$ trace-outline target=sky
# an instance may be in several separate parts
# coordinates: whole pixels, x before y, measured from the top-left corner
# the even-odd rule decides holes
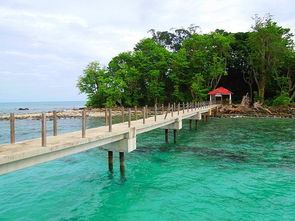
[[[110,0],[106,1],[98,0],[0,0],[0,102],[59,101],[71,101],[86,100],[85,95],[80,94],[76,86],[77,80],[89,62],[98,61],[103,65],[107,65],[111,58],[124,51],[131,51],[136,43],[143,38],[150,37],[148,30],[153,29],[162,31],[174,28],[187,27],[192,24],[200,26],[203,34],[219,28],[230,32],[249,31],[253,22],[252,17],[256,14],[263,16],[267,13],[272,14],[279,25],[289,28],[295,33],[295,5],[294,0],[181,0]]]

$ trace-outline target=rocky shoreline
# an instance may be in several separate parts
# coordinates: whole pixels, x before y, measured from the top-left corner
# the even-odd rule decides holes
[[[287,107],[267,108],[262,108],[246,107],[239,105],[228,105],[220,108],[218,112],[216,117],[225,118],[290,118],[295,119],[295,106]]]
[[[239,105],[226,105],[219,108],[217,115],[214,117],[221,118],[238,118],[242,117],[253,118],[291,118],[295,119],[295,106],[290,107],[270,108],[272,109],[262,108],[253,108],[246,107]],[[57,111],[58,118],[81,118],[83,109],[74,109],[70,110],[65,110]],[[87,117],[95,117],[93,118],[101,117],[105,117],[105,108],[86,108],[87,112],[86,113]],[[24,114],[15,114],[15,119],[41,119],[41,113],[26,113]],[[112,116],[121,116],[121,108],[115,108],[112,112]],[[9,114],[4,115],[0,115],[0,120],[9,120],[10,118]],[[53,112],[47,112],[46,115],[51,120],[53,116]],[[141,108],[138,108],[137,113],[141,116]],[[125,109],[125,114],[128,115],[127,109]],[[133,108],[132,115],[136,114],[135,113]]]

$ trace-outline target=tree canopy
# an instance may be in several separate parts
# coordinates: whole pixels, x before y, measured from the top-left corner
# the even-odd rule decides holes
[[[98,61],[91,62],[86,68],[78,81],[77,85],[81,93],[85,93],[88,97],[87,106],[101,107],[106,106],[130,106],[151,105],[158,103],[197,101],[207,100],[207,92],[221,85],[228,88],[234,92],[234,99],[241,99],[242,95],[249,93],[252,100],[257,99],[262,101],[276,99],[276,97],[282,96],[294,101],[295,95],[295,58],[294,47],[290,30],[282,27],[272,20],[271,15],[263,18],[256,16],[254,20],[254,24],[250,32],[229,33],[218,29],[212,32],[205,34],[198,33],[199,27],[192,25],[187,28],[173,29],[169,31],[162,31],[150,30],[152,37],[143,39],[137,43],[131,52],[123,52],[113,58],[106,67],[101,67]]]

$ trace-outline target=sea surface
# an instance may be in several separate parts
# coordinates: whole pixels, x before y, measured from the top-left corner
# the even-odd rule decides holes
[[[184,121],[184,127],[178,134],[177,144],[173,144],[173,135],[169,134],[169,144],[165,144],[163,128],[139,135],[137,139],[137,150],[131,153],[125,154],[126,169],[125,176],[120,176],[118,154],[114,154],[114,170],[111,174],[108,169],[106,152],[97,148],[84,152],[5,175],[0,176],[0,221],[13,220],[25,221],[34,220],[137,220],[176,220],[295,220],[295,121],[291,119],[239,119],[211,119],[207,122],[200,122],[198,130],[189,130],[187,121]],[[17,120],[17,140],[23,140],[40,136],[40,120]],[[81,129],[81,119],[61,119],[59,123],[59,132],[62,133]],[[8,125],[7,121],[0,121],[0,143],[7,143]],[[104,124],[101,119],[90,118],[87,122],[88,127],[94,127]],[[52,125],[48,122],[48,129],[51,134]]]
[[[17,114],[22,113],[35,113],[46,112],[56,110],[65,110],[69,109],[80,108],[84,106],[85,102],[86,101],[59,101],[57,102],[14,102],[0,103],[0,115],[2,114],[17,113]],[[19,110],[19,108],[27,108],[30,110]]]

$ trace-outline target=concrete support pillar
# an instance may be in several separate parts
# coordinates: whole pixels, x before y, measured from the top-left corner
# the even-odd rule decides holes
[[[165,129],[165,142],[168,143],[168,133],[169,133],[168,129]]]
[[[173,130],[174,138],[174,144],[176,144],[177,138],[177,130],[175,129]]]
[[[114,171],[113,170],[113,151],[108,151],[108,167],[110,172]]]
[[[124,157],[124,152],[119,152],[120,167],[120,171],[123,176],[125,174],[125,170]]]

